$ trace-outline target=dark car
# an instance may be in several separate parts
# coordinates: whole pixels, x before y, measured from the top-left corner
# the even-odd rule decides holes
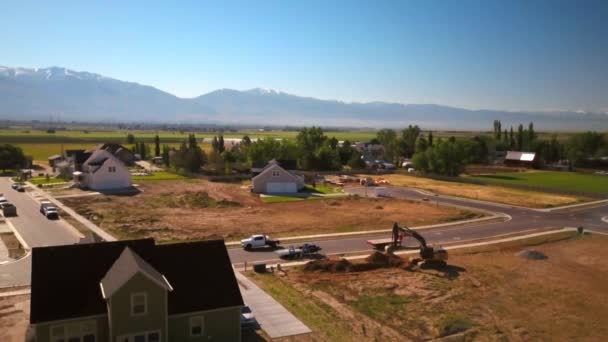
[[[4,203],[0,203],[0,209],[5,217],[16,216],[17,216],[17,209],[13,204],[6,202],[2,202]]]
[[[241,328],[246,329],[254,328],[257,326],[257,322],[254,315],[249,307],[250,306],[245,305],[241,310]]]
[[[15,189],[16,191],[21,192],[25,192],[25,187],[21,185],[18,185]]]
[[[13,183],[11,186],[12,189],[16,190],[18,186],[22,185],[19,183]]]

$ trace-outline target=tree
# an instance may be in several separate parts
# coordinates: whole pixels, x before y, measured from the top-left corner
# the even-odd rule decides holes
[[[334,170],[341,170],[341,165],[340,158],[338,152],[334,147],[333,149],[328,141],[320,147],[315,153],[317,164],[315,170],[325,171]]]
[[[397,147],[398,149],[397,140],[397,135],[395,131],[391,129],[383,129],[377,132],[376,137],[379,142],[383,147],[384,151],[383,154],[383,158],[393,163],[398,155]]]
[[[566,146],[568,157],[575,165],[582,165],[587,164],[590,159],[602,157],[608,154],[608,140],[603,134],[596,132],[586,132],[573,135],[567,141]]]
[[[503,133],[502,140],[505,145],[508,145],[509,143],[509,138],[507,129],[505,128]]]
[[[198,147],[198,143],[196,138],[194,134],[189,134],[188,137],[188,149],[195,149]]]
[[[134,144],[135,142],[135,138],[133,134],[129,133],[130,134],[127,134],[126,140],[127,144]]]
[[[439,140],[437,144],[423,152],[419,151],[413,157],[413,161],[416,168],[426,173],[431,173],[455,177],[462,173],[467,162],[466,155],[463,144],[455,141],[443,141]]]
[[[156,157],[160,156],[161,152],[160,145],[160,139],[158,134],[156,134],[154,139],[155,145],[155,157]]]
[[[246,146],[250,146],[252,142],[249,136],[247,135],[243,136],[243,137],[241,141],[242,144]]]
[[[26,166],[27,162],[27,158],[23,153],[22,149],[13,145],[8,144],[0,145],[0,168],[3,172],[8,169],[18,169]]]
[[[353,152],[350,158],[346,164],[353,169],[357,170],[358,169],[363,169],[367,166],[366,165],[362,157],[362,155],[359,151],[353,150]]]
[[[164,144],[162,147],[162,156],[163,162],[166,167],[170,166],[170,149],[168,145]]]
[[[433,135],[432,131],[429,131],[428,136],[428,146],[431,147],[433,146]]]
[[[522,123],[521,125],[520,123],[518,127],[517,138],[517,149],[518,151],[522,151],[524,147],[524,131]]]
[[[223,135],[220,135],[218,141],[218,149],[216,150],[220,153],[223,153],[225,150],[225,145]]]
[[[327,138],[320,127],[313,127],[309,128],[303,128],[296,137],[296,143],[299,153],[298,163],[302,169],[311,170],[318,170],[319,164],[317,149],[320,149]]]
[[[510,130],[509,139],[509,143],[510,149],[514,149],[515,147],[515,141],[513,128],[511,125]]]
[[[534,131],[534,127],[533,122],[530,122],[528,127],[527,134],[527,147],[529,150],[533,149],[533,146],[535,141],[537,137],[535,132]]]
[[[401,131],[402,144],[401,145],[403,154],[407,157],[411,157],[415,152],[415,145],[417,140],[420,133],[420,128],[416,125],[414,126],[410,125],[406,128]]]
[[[414,149],[418,152],[422,152],[427,150],[426,149],[428,148],[428,143],[424,136],[422,134],[418,139],[416,143],[416,148]]]
[[[338,151],[342,165],[347,165],[351,159],[355,151],[351,144],[349,140],[345,140],[342,145],[338,149]]]
[[[219,143],[217,137],[218,136],[214,136],[211,143],[212,147],[212,149],[214,152],[218,152],[219,148]]]

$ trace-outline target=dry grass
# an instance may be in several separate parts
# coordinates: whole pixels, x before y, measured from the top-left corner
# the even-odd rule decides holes
[[[143,192],[135,196],[96,196],[76,198],[64,198],[62,201],[110,232],[122,238],[151,237],[164,241],[214,238],[221,237],[230,240],[261,232],[281,236],[382,229],[389,229],[394,221],[410,226],[416,226],[457,220],[471,217],[471,212],[454,208],[436,207],[428,204],[401,200],[353,198],[266,204],[239,184],[215,183],[197,179],[184,180],[141,183]]]
[[[393,185],[397,186],[412,187],[428,190],[441,194],[470,198],[506,204],[538,208],[551,207],[573,204],[583,202],[590,199],[569,195],[562,195],[516,189],[498,186],[480,185],[440,181],[426,178],[395,174],[382,176],[386,179]]]
[[[29,321],[29,295],[20,295],[22,296],[0,297],[0,341],[7,342],[24,342]]]
[[[570,340],[603,341],[608,334],[608,297],[604,294],[608,283],[608,266],[605,262],[608,252],[605,248],[608,238],[601,236],[587,236],[535,246],[534,250],[544,253],[549,259],[533,261],[514,255],[527,247],[510,247],[495,252],[458,255],[450,261],[451,266],[445,271],[416,269],[412,271],[398,268],[385,268],[362,272],[307,272],[294,268],[279,277],[272,275],[255,275],[253,279],[264,287],[273,289],[271,293],[310,326],[314,332],[311,336],[289,339],[293,341],[322,341],[347,340],[376,341],[426,340],[448,335],[459,334],[459,340],[498,341],[563,341]],[[331,324],[318,322],[308,315],[323,311],[331,320]],[[285,298],[311,298],[304,304],[285,302]],[[339,338],[334,337],[336,330],[344,334]]]

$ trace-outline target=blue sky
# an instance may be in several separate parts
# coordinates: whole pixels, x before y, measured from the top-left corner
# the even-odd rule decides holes
[[[32,67],[61,66],[154,86],[182,97],[192,97],[220,88],[247,89],[255,87],[267,87],[299,95],[348,101],[386,101],[406,103],[432,103],[469,108],[520,109],[576,109],[608,111],[608,0],[539,1],[535,0],[514,1],[328,1],[47,1],[3,0],[2,7],[0,65]]]

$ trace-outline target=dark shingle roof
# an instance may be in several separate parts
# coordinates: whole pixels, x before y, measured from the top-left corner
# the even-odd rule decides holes
[[[127,246],[151,267],[166,278],[174,290],[168,293],[168,311],[169,315],[244,305],[223,240],[156,245],[152,239],[33,248],[32,253],[32,274],[30,323],[36,323],[87,316],[106,314],[106,303],[102,296],[99,284]]]

